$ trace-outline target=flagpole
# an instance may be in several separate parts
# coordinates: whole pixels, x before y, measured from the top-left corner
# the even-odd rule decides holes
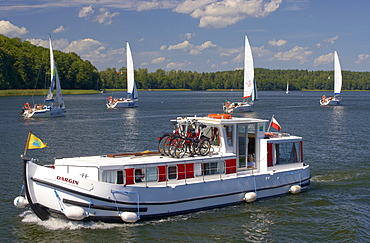
[[[268,133],[269,131],[271,126],[272,120],[274,116],[274,115],[273,113],[271,120],[269,124],[269,126],[267,130]]]
[[[27,151],[28,145],[32,131],[29,131],[27,140],[26,145],[25,147],[23,156],[25,157]]]

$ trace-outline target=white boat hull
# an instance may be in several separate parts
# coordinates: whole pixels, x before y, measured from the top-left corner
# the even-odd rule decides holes
[[[244,103],[235,107],[230,106],[232,107],[223,106],[223,111],[226,113],[237,113],[248,112],[252,111],[252,108],[253,104],[248,103]]]
[[[288,193],[296,194],[307,189],[310,183],[310,167],[303,162],[303,142],[301,137],[280,133],[265,132],[267,120],[251,118],[238,118],[225,114],[210,114],[205,117],[178,117],[170,122],[175,126],[175,133],[161,138],[158,142],[158,152],[154,151],[60,158],[56,158],[52,166],[42,166],[31,160],[24,159],[24,172],[25,200],[16,199],[14,204],[19,207],[28,202],[34,213],[43,220],[53,217],[59,217],[71,220],[84,220],[110,222],[135,222],[140,219],[147,219],[180,214],[258,200],[264,198],[284,195]],[[186,139],[179,136],[186,133]]]
[[[204,179],[195,178],[169,185],[163,184],[137,186],[138,185],[126,186],[88,180],[46,167],[37,165],[29,160],[25,163],[26,179],[26,195],[32,209],[41,219],[46,219],[51,216],[55,217],[68,218],[65,213],[68,207],[79,207],[83,209],[86,217],[82,220],[109,222],[123,222],[119,215],[123,212],[134,212],[142,219],[147,219],[167,216],[238,204],[243,202],[243,198],[247,192],[255,192],[258,199],[288,194],[292,186],[297,185],[301,187],[303,191],[307,189],[310,183],[310,171],[309,166],[303,166],[298,164],[296,169],[287,171],[272,172],[261,174],[253,174],[249,171],[244,171],[236,175],[223,175],[223,179],[220,175]]]
[[[321,99],[320,101],[320,105],[323,106],[335,106],[340,105],[341,101],[341,98],[339,97],[334,97],[334,98],[330,100],[326,99],[326,100]]]
[[[38,109],[40,110],[31,109],[25,110],[22,115],[25,118],[43,118],[58,117],[63,116],[67,113],[66,112],[65,108],[48,108],[46,109]]]
[[[132,99],[128,100],[127,99],[123,101],[118,101],[114,103],[110,102],[112,103],[107,103],[107,108],[111,109],[118,108],[129,108],[138,107],[138,102],[137,98],[136,100],[130,100]]]

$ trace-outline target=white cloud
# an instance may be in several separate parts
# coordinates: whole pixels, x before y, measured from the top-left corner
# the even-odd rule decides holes
[[[78,53],[95,50],[102,47],[102,43],[96,40],[89,38],[84,39],[75,41],[72,41],[66,49],[65,47],[65,51],[68,52],[74,52]]]
[[[53,29],[53,33],[61,33],[65,31],[64,25],[63,27],[61,24],[61,26],[54,30]]]
[[[137,6],[137,11],[142,11],[154,9],[159,9],[166,8],[166,3],[161,1],[157,1],[156,0],[152,1],[146,1],[140,2]]]
[[[212,48],[216,48],[218,46],[214,44],[210,41],[207,41],[202,44],[203,45],[197,46],[193,46],[192,44],[192,48],[190,52],[191,55],[199,55],[201,54],[203,50]]]
[[[184,67],[190,65],[191,63],[187,61],[186,61],[182,63],[178,63],[172,62],[168,63],[166,66],[167,69],[171,69],[180,70]]]
[[[196,10],[196,9],[203,8],[209,4],[216,2],[215,0],[185,0],[185,1],[178,5],[173,11],[179,13],[189,14]]]
[[[355,63],[359,64],[360,63],[370,63],[370,55],[366,54],[360,54],[359,56],[358,54],[358,59]]]
[[[162,45],[160,48],[160,50],[164,50],[168,47],[166,45]]]
[[[210,41],[207,41],[205,42],[201,45],[196,48],[201,51],[202,51],[209,48],[214,48],[218,46],[214,44]]]
[[[153,64],[157,64],[162,63],[167,59],[164,57],[159,57],[154,59],[150,62]]]
[[[279,52],[274,55],[274,58],[278,60],[286,61],[299,60],[301,65],[306,62],[307,62],[307,57],[312,54],[312,51],[308,51],[307,48],[296,46],[290,50],[286,52]]]
[[[187,34],[182,34],[181,37],[182,39],[186,39],[189,40],[195,36],[195,33],[185,33]]]
[[[334,37],[327,39],[324,40],[317,44],[315,45],[319,48],[328,47],[327,43],[332,44],[334,44],[337,39],[338,41],[339,37],[340,36],[334,36]]]
[[[191,17],[199,19],[199,27],[208,28],[222,28],[236,23],[248,17],[260,18],[264,17],[277,10],[282,2],[282,0],[272,0],[268,1],[264,0],[223,0],[219,1],[215,0],[202,0],[198,1],[190,0],[186,0],[176,7],[173,11],[179,13],[190,14]]]
[[[332,44],[336,43],[334,42],[340,37],[338,36],[334,36],[334,37],[327,39],[322,42],[324,42]]]
[[[0,33],[6,36],[11,38],[16,37],[18,37],[27,33],[28,33],[28,30],[24,27],[19,27],[14,25],[8,21],[2,20],[0,22]]]
[[[333,62],[334,57],[333,53],[330,53],[326,55],[323,55],[314,60],[314,66],[316,66],[324,64],[328,64]]]
[[[168,50],[186,50],[190,48],[191,47],[191,43],[190,45],[189,41],[185,40],[185,41],[176,45],[170,45],[168,48]]]
[[[93,21],[96,22],[98,22],[100,24],[108,25],[112,24],[112,18],[120,14],[117,12],[111,14],[108,10],[104,8],[100,8],[99,10],[101,14],[95,16]]]
[[[184,41],[184,42],[174,45],[170,45],[167,50],[180,50],[187,51],[189,50],[190,55],[200,55],[204,49],[214,48],[218,47],[210,41],[207,41],[202,44],[203,45],[197,46],[196,46],[192,44],[187,40]],[[161,50],[162,50],[166,47],[162,45]]]
[[[120,48],[118,49],[112,49],[108,50],[107,54],[110,55],[122,55],[122,57],[125,53],[125,48]]]
[[[93,11],[92,5],[91,5],[87,7],[83,7],[79,12],[78,17],[83,18],[87,18],[93,14],[94,13],[94,9]]]
[[[272,40],[268,42],[269,45],[274,46],[282,46],[286,44],[287,42],[286,40],[282,40],[283,39],[276,41],[277,40]]]
[[[69,43],[67,39],[53,39],[52,42],[53,48],[54,50],[58,50],[65,51],[63,50],[69,46]],[[41,46],[45,48],[49,48],[49,40],[37,39],[27,39],[30,43],[37,46]]]

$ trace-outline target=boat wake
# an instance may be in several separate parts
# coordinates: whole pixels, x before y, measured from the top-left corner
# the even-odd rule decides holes
[[[189,219],[189,215],[180,215],[173,217],[157,219],[157,220],[146,221],[138,222],[134,224],[128,223],[118,224],[98,222],[89,222],[73,221],[69,221],[61,219],[53,218],[43,221],[38,218],[31,210],[28,210],[23,212],[23,213],[19,215],[22,219],[22,223],[36,224],[45,228],[49,230],[69,230],[92,229],[105,229],[120,228],[135,227],[139,227],[145,225],[151,225],[161,223],[165,223],[173,221],[185,221]]]

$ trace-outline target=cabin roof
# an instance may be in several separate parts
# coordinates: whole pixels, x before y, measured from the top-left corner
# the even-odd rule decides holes
[[[246,118],[236,117],[232,117],[228,119],[219,119],[211,118],[207,116],[203,117],[199,117],[196,116],[192,117],[185,117],[189,120],[193,120],[194,119],[200,122],[206,123],[206,124],[225,125],[237,124],[256,123],[264,123],[269,122],[269,120],[253,118]],[[183,118],[179,117],[178,116],[178,120],[180,120]]]
[[[113,156],[109,155],[93,156],[75,157],[63,158],[56,158],[54,165],[57,166],[62,166],[97,167],[106,169],[110,167],[115,168],[118,166],[132,166],[134,167],[140,165],[153,165],[181,163],[191,163],[200,162],[206,159],[210,161],[214,159],[216,161],[220,160],[220,157],[225,160],[225,157],[235,157],[235,154],[230,153],[229,155],[222,154],[217,154],[206,156],[196,156],[192,157],[186,156],[180,159],[169,157],[171,156],[155,155],[146,155],[138,156],[133,154],[131,155],[120,156],[120,155]]]

